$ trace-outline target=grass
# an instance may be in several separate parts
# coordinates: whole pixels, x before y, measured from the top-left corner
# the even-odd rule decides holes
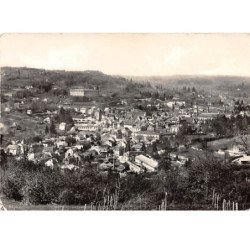
[[[81,205],[60,205],[56,204],[36,205],[31,205],[25,204],[22,202],[16,201],[11,199],[11,200],[4,197],[1,198],[1,199],[3,203],[7,210],[14,211],[83,211],[85,210],[85,206]],[[176,205],[168,205],[167,210],[178,210],[182,211],[187,210],[214,210],[212,206],[210,205],[200,204],[196,205],[192,205],[178,204],[180,205],[174,204]],[[86,211],[91,211],[91,209],[90,205],[86,205]],[[132,208],[128,209],[130,210],[130,211],[135,209]],[[94,207],[92,210],[96,210]],[[120,211],[124,209],[122,207],[122,209]],[[104,210],[100,210],[98,211],[102,211]],[[152,209],[155,210],[157,209]]]
[[[208,147],[213,150],[217,150],[223,148],[229,148],[236,144],[241,145],[242,143],[241,137],[239,136],[234,136],[236,137],[223,139],[216,140],[209,142],[208,143]],[[242,137],[247,138],[247,143],[249,147],[250,145],[250,135],[245,135]]]
[[[19,125],[21,126],[21,130],[13,129],[9,128],[9,132],[12,131],[12,133],[7,135],[5,135],[4,141],[15,140],[21,140],[25,138],[27,139],[28,138],[32,136],[43,134],[45,131],[45,125],[43,124],[38,124],[41,120],[41,118],[34,116],[28,116],[27,114],[18,112],[19,111],[11,111],[10,113],[6,113],[2,116],[1,121],[8,126],[10,126],[15,122]]]
[[[54,211],[69,210],[84,210],[84,206],[80,205],[61,205],[55,204],[37,205],[31,205],[25,204],[22,202],[17,201],[8,199],[6,198],[1,198],[2,201],[7,210],[15,211],[30,210],[45,211],[50,210]],[[86,210],[90,209],[91,208],[87,206]]]

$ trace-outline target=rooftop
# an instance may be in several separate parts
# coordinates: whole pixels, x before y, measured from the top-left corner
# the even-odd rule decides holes
[[[139,155],[135,157],[137,160],[141,161],[150,166],[154,168],[157,168],[158,166],[158,162],[153,159],[147,157],[143,155]]]

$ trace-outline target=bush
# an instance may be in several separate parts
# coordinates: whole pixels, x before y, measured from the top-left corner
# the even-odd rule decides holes
[[[34,204],[45,204],[49,203],[49,202],[46,195],[44,191],[44,183],[35,176],[34,176],[27,180],[26,179],[26,184],[22,187],[21,192],[23,197],[23,201],[27,203]]]
[[[34,142],[41,142],[42,141],[42,137],[40,136],[34,136],[33,139]]]
[[[71,205],[76,203],[76,198],[73,191],[70,189],[65,189],[61,192],[60,193],[58,199],[59,203],[62,204]]]
[[[22,200],[23,196],[22,197],[21,189],[23,186],[25,181],[24,177],[22,173],[19,169],[10,168],[5,171],[1,180],[2,184],[2,190],[1,190],[7,198],[14,199],[19,201]]]

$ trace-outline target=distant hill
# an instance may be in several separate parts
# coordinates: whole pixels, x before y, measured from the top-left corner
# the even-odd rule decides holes
[[[50,82],[56,85],[63,85],[70,87],[77,85],[78,87],[79,85],[91,87],[98,86],[102,88],[119,89],[124,88],[129,81],[124,78],[118,77],[114,77],[110,76],[98,71],[86,71],[80,72],[57,70],[49,70],[29,68],[20,68],[4,67],[1,69],[2,73],[2,86],[23,87],[32,84],[34,85],[39,84],[42,82]]]
[[[207,76],[199,75],[195,76],[189,75],[177,75],[175,76],[147,76],[149,77],[141,76],[130,76],[127,78],[131,78],[136,81],[141,82],[149,82],[153,85],[162,85],[165,87],[170,87],[195,86],[199,86],[207,88],[217,86],[221,86],[219,87],[226,86],[224,87],[239,85],[243,84],[250,85],[250,77],[238,76]]]
[[[42,84],[49,84],[61,89],[67,89],[78,86],[89,88],[98,88],[102,94],[107,94],[118,93],[125,97],[127,95],[133,96],[134,94],[145,91],[156,91],[156,86],[160,86],[168,88],[174,88],[193,87],[207,89],[229,91],[234,92],[237,88],[250,94],[250,77],[230,76],[188,76],[182,75],[178,76],[113,76],[105,74],[99,71],[90,71],[92,70],[83,71],[48,70],[22,67],[18,68],[12,67],[3,67],[1,70],[2,79],[1,80],[1,88],[5,89],[18,88],[22,88],[25,86],[31,85],[34,87],[39,86]]]

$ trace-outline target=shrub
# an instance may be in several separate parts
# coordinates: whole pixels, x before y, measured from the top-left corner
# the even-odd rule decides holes
[[[64,189],[63,191],[62,189],[62,193],[61,191],[58,198],[59,203],[62,204],[71,205],[76,203],[76,199],[74,193],[71,189]]]
[[[23,197],[21,193],[21,188],[23,187],[25,180],[23,175],[21,171],[18,169],[17,169],[10,168],[6,170],[1,180],[2,184],[2,191],[7,198],[14,199],[19,201],[22,200]]]
[[[21,192],[23,197],[23,201],[27,202],[25,203],[38,204],[45,204],[49,203],[49,201],[45,192],[44,187],[44,183],[40,176],[36,174],[32,174],[29,176],[26,175],[26,181],[24,186],[22,187]]]

